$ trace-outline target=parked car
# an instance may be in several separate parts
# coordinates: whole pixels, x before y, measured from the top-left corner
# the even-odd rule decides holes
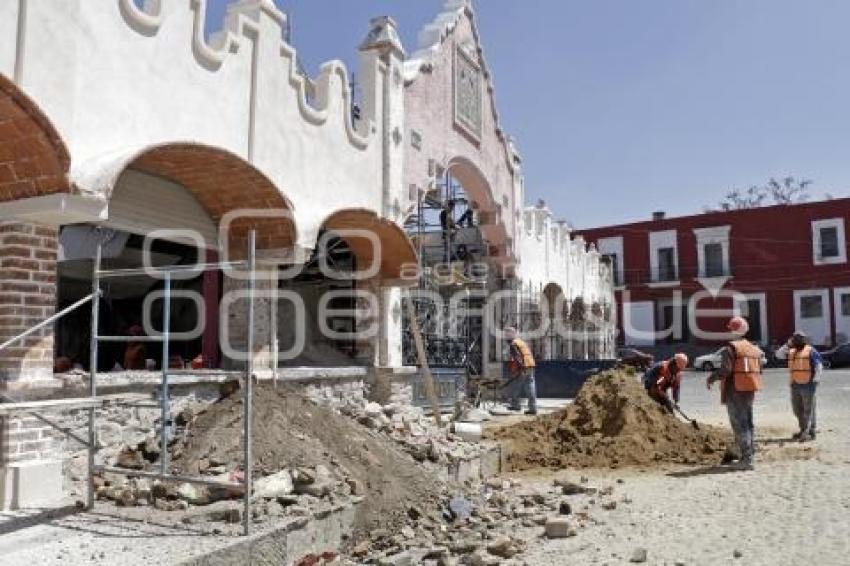
[[[633,348],[619,348],[617,352],[618,361],[620,365],[633,367],[639,370],[646,370],[654,363],[654,357],[649,354]]]
[[[825,367],[834,368],[846,367],[850,366],[850,344],[844,344],[832,349],[821,352]]]
[[[705,371],[713,371],[721,366],[722,352],[725,347],[723,347],[711,353],[695,358],[694,363],[695,368]],[[769,361],[764,353],[761,359],[762,367],[766,367]]]

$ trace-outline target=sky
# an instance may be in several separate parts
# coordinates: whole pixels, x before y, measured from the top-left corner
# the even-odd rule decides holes
[[[792,176],[812,180],[811,199],[850,196],[850,49],[850,1],[833,0],[478,0],[474,6],[488,66],[492,71],[502,126],[515,138],[524,160],[528,201],[545,200],[555,213],[579,229],[648,219],[656,209],[671,215],[695,214],[719,201],[731,189],[763,184],[772,177]],[[443,0],[275,0],[280,8],[291,15],[293,42],[305,67],[313,75],[324,60],[341,59],[356,73],[356,48],[368,31],[369,17],[387,14],[397,19],[407,52],[415,51],[417,31],[438,13]],[[219,27],[226,0],[209,0],[209,28]]]

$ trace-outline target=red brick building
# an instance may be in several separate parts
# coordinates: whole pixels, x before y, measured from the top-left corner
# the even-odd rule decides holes
[[[781,205],[672,218],[656,213],[651,220],[578,231],[613,263],[617,285],[619,343],[664,351],[673,347],[702,352],[718,343],[724,321],[734,309],[748,318],[751,326],[751,339],[762,344],[775,344],[785,340],[797,328],[809,333],[815,344],[824,346],[847,341],[850,336],[850,271],[847,260],[847,226],[850,221],[850,198],[790,205]]]

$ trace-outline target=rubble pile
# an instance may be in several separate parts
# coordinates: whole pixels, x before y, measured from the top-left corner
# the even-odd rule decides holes
[[[253,438],[254,464],[254,520],[259,522],[283,516],[305,516],[328,506],[357,502],[358,522],[361,534],[384,525],[390,526],[407,517],[410,507],[426,510],[440,509],[448,491],[445,480],[448,463],[477,456],[479,448],[435,426],[422,410],[402,404],[379,405],[356,399],[334,408],[317,405],[292,388],[261,384],[255,388]],[[234,482],[242,481],[242,393],[235,391],[213,403],[185,405],[175,417],[169,447],[171,473]],[[196,506],[220,505],[206,514],[192,514],[212,521],[239,523],[238,490],[193,484],[170,484],[106,473],[97,479],[98,496],[124,506],[145,506],[164,511],[190,511]],[[149,431],[147,436],[130,438],[108,448],[106,463],[133,470],[157,470],[159,459],[159,438]],[[234,505],[222,507],[227,501]]]
[[[383,406],[373,402],[362,404],[349,404],[339,408],[340,413],[353,419],[368,428],[384,434],[418,462],[429,462],[444,465],[471,459],[481,455],[481,446],[477,443],[467,442],[447,429],[438,427],[432,417],[426,415],[422,408],[398,403],[394,403]]]
[[[473,495],[454,495],[447,498],[440,513],[428,513],[411,507],[405,521],[396,526],[395,531],[375,530],[369,533],[369,537],[351,548],[347,556],[355,563],[398,565],[409,564],[449,565],[454,564],[523,564],[523,552],[541,538],[566,538],[579,536],[582,530],[603,523],[593,516],[631,502],[626,495],[615,494],[614,485],[603,488],[590,487],[584,477],[578,483],[562,479],[556,480],[548,486],[526,486],[521,481],[492,477]]]
[[[642,386],[635,377],[624,372],[613,371],[599,374],[589,379],[579,392],[573,404],[561,411],[530,421],[495,430],[489,433],[504,444],[508,451],[507,464],[514,470],[541,468],[595,468],[676,463],[687,464],[717,464],[727,457],[727,447],[734,445],[729,433],[703,424],[699,430],[668,413],[657,403],[648,397]]]

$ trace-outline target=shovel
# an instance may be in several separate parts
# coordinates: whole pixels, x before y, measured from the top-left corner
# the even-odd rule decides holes
[[[682,411],[678,405],[674,405],[675,410],[686,420],[690,422],[692,426],[695,430],[700,430],[700,425],[696,420],[689,417]]]

